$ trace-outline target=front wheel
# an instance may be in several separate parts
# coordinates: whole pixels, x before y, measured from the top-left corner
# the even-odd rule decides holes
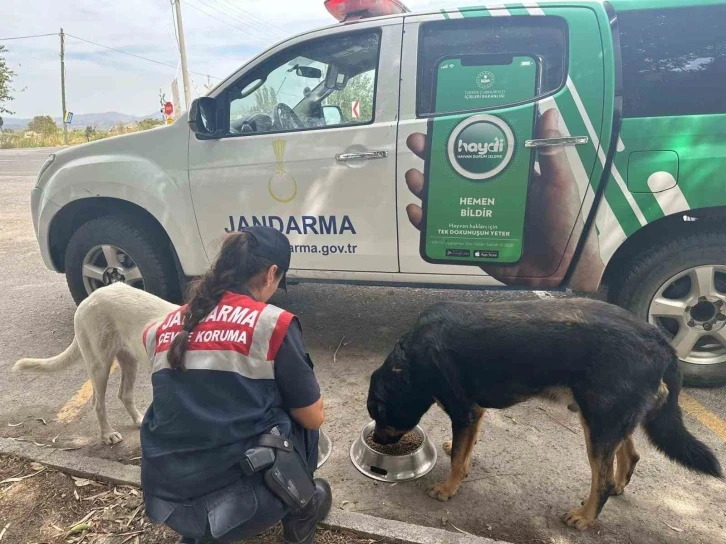
[[[66,250],[65,267],[67,282],[74,300],[78,304],[96,290],[112,283],[122,282],[168,300],[174,295],[174,270],[162,236],[158,235],[153,227],[142,225],[133,218],[110,216],[92,220],[84,224],[73,234]]]
[[[692,386],[726,386],[726,233],[698,233],[677,238],[638,257],[623,280],[611,295],[611,301],[629,310],[658,327],[668,336],[680,359],[685,384]]]

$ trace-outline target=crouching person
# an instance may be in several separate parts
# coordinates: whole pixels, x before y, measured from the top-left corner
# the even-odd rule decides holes
[[[276,229],[255,226],[227,237],[213,266],[196,285],[188,304],[148,327],[143,340],[152,363],[153,400],[143,420],[141,432],[142,460],[142,480],[147,516],[156,523],[164,523],[182,536],[179,542],[232,542],[251,538],[282,520],[284,543],[313,543],[317,523],[329,513],[332,493],[326,480],[311,478],[317,464],[319,430],[324,420],[323,403],[311,360],[306,353],[298,320],[291,314],[266,303],[279,287],[283,288],[290,260],[290,241]]]

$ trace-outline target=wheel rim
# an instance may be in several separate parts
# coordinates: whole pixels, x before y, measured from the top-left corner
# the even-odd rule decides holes
[[[726,266],[714,265],[702,265],[684,270],[668,280],[658,289],[649,306],[648,315],[649,322],[659,327],[669,337],[681,360],[690,363],[706,365],[726,362]]]
[[[139,268],[133,260],[124,250],[113,245],[100,245],[92,248],[86,255],[83,262],[82,273],[84,286],[88,294],[102,287],[115,283],[124,283],[140,289],[145,289],[143,277]]]

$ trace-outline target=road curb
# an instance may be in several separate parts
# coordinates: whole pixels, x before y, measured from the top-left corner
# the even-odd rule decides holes
[[[97,458],[93,458],[55,448],[38,446],[33,443],[9,438],[0,438],[0,454],[6,454],[34,461],[74,476],[92,479],[118,485],[129,485],[140,487],[140,467]]]
[[[352,512],[333,510],[321,525],[326,528],[347,531],[373,539],[388,539],[399,544],[511,544],[506,542],[433,528]],[[0,453],[34,461],[74,476],[98,480],[113,484],[140,487],[140,467],[122,464],[118,462],[89,457],[72,452],[54,448],[39,446],[33,443],[9,438],[0,438]]]
[[[512,544],[504,541],[495,541],[491,539],[472,535],[455,533],[441,529],[423,526],[352,512],[333,510],[321,524],[325,528],[345,530],[367,538],[376,539],[386,539],[399,544]]]

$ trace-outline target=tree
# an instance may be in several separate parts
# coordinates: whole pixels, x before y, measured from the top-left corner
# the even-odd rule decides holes
[[[31,131],[42,134],[52,134],[56,133],[59,129],[55,122],[51,117],[46,115],[47,116],[35,116],[28,125],[28,130]]]
[[[703,16],[707,8],[696,8],[686,10],[634,11],[618,20],[623,61],[624,81],[629,90],[625,100],[626,116],[634,113],[652,115],[665,111],[671,112],[678,111],[685,105],[689,110],[712,111],[722,111],[723,98],[722,83],[726,74],[726,45],[723,40],[723,29],[718,18]]]
[[[13,90],[10,86],[15,74],[7,65],[4,56],[7,51],[4,45],[0,45],[0,114],[5,113],[11,114],[15,113],[3,105],[14,99],[9,93]]]
[[[164,120],[149,118],[145,118],[138,122],[138,126],[140,130],[146,130],[160,126],[164,124]]]
[[[366,122],[371,120],[373,115],[373,79],[370,72],[366,72],[355,76],[349,80],[346,86],[343,90],[334,92],[326,98],[323,104],[338,106],[342,112],[343,118],[345,123],[358,122]],[[352,118],[351,106],[354,101],[359,101],[360,116],[357,120]]]
[[[262,113],[271,114],[278,102],[275,90],[272,87],[264,86],[254,93],[255,105],[250,108],[249,114]]]

